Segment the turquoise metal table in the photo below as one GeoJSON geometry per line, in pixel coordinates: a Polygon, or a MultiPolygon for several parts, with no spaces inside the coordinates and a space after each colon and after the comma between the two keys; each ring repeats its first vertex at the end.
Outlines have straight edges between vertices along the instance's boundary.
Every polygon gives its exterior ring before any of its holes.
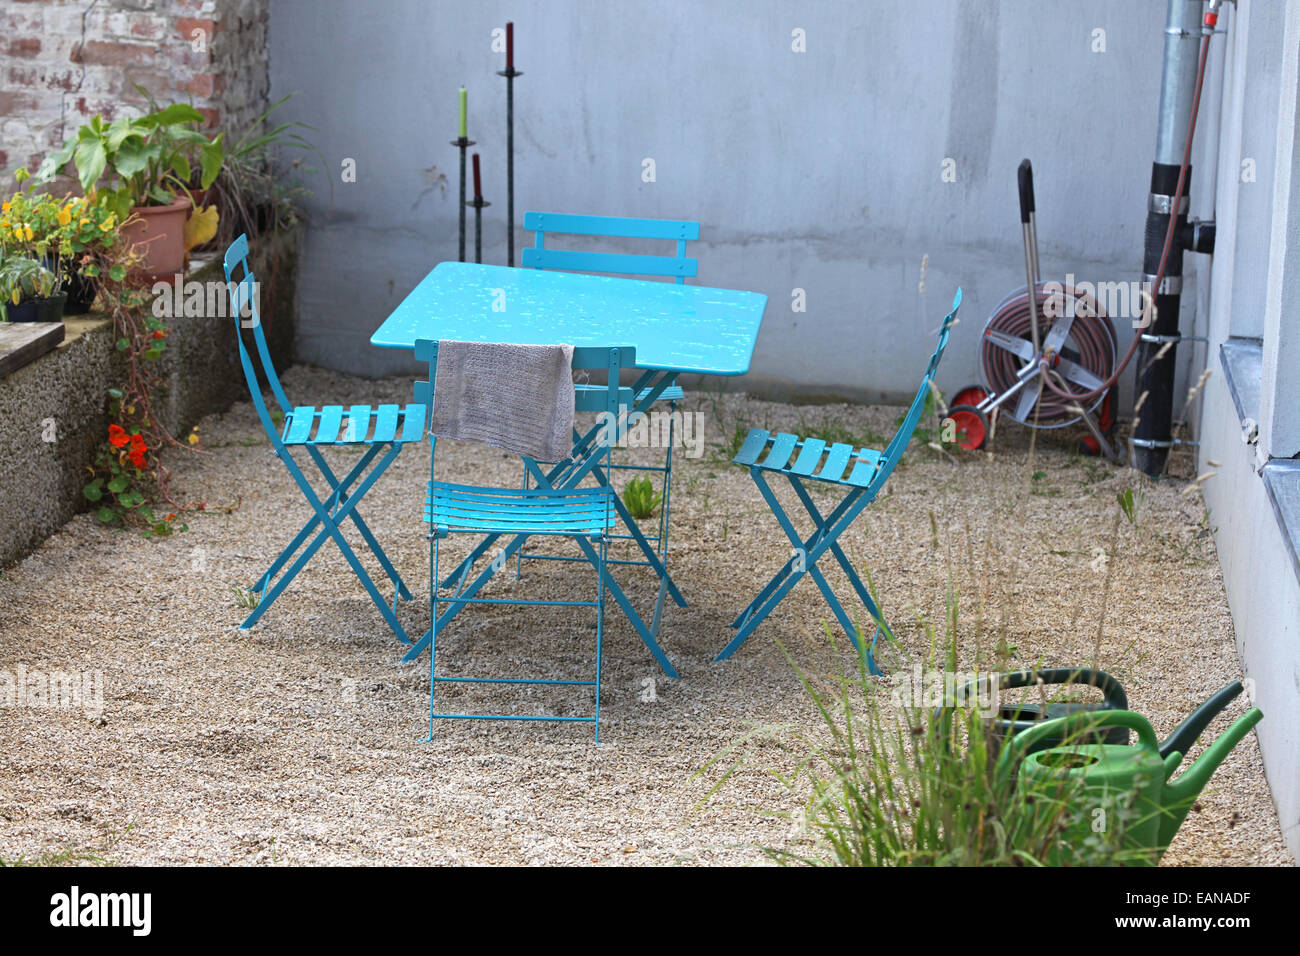
{"type": "MultiPolygon", "coordinates": [[[[635,385],[636,411],[646,411],[680,373],[737,376],[747,373],[768,297],[759,293],[613,277],[445,261],[434,268],[370,337],[374,346],[414,351],[416,340],[452,340],[607,347],[634,346],[642,376],[635,385]]],[[[685,601],[633,520],[626,523],[661,582],[652,625],[647,625],[612,578],[606,575],[606,587],[667,674],[678,675],[656,640],[665,593],[682,607],[685,601]]],[[[569,467],[564,461],[546,473],[534,463],[528,465],[538,479],[562,487],[569,467]]],[[[489,537],[446,580],[453,581],[496,541],[489,537]]],[[[475,593],[505,562],[496,559],[466,591],[475,593]]],[[[429,631],[407,651],[404,660],[415,659],[431,641],[429,631]]],[[[522,535],[507,545],[502,558],[511,557],[527,539],[522,535]]],[[[590,454],[590,442],[575,444],[576,455],[590,454]]],[[[608,476],[596,471],[597,480],[608,483],[608,476]]],[[[448,610],[446,616],[457,614],[463,604],[448,610]]]]}

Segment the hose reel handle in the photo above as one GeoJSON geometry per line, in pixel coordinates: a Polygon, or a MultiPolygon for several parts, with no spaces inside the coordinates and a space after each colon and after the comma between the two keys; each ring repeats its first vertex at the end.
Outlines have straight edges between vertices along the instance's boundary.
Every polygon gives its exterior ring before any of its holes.
{"type": "Polygon", "coordinates": [[[1021,224],[1028,224],[1031,216],[1035,211],[1032,166],[1030,160],[1027,158],[1022,160],[1018,168],[1018,179],[1021,224]]]}

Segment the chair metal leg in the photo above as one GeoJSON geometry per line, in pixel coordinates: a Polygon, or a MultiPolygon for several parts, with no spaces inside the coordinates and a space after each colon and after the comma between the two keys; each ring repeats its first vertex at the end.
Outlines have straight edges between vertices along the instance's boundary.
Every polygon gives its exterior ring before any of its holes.
{"type": "MultiPolygon", "coordinates": [[[[768,583],[732,624],[739,630],[715,660],[724,660],[736,651],[806,573],[811,575],[835,617],[854,645],[858,647],[857,629],[817,565],[822,555],[831,551],[880,630],[884,618],[838,543],[838,538],[868,502],[861,489],[854,489],[826,516],[822,515],[805,488],[791,477],[791,483],[814,525],[813,533],[802,538],[758,468],[751,468],[751,474],[780,527],[796,550],[795,554],[768,583]]],[[[873,673],[879,673],[869,649],[866,656],[873,673]]]]}
{"type": "Polygon", "coordinates": [[[327,537],[332,538],[357,577],[394,633],[402,640],[409,643],[409,639],[394,614],[342,534],[340,525],[352,512],[365,493],[392,462],[400,450],[400,445],[393,444],[389,451],[361,482],[355,494],[332,514],[318,497],[296,465],[290,460],[286,464],[315,513],[317,519],[322,527],[303,552],[268,591],[263,592],[257,606],[241,626],[241,630],[251,628],[279,596],[315,553],[327,537]]]}
{"type": "MultiPolygon", "coordinates": [[[[613,579],[607,566],[601,569],[601,575],[606,589],[625,614],[642,640],[668,676],[678,678],[678,673],[658,643],[656,635],[645,624],[626,595],[613,579]]],[[[415,641],[403,656],[402,661],[406,663],[416,660],[432,641],[434,626],[415,641]]],[[[494,562],[486,567],[462,592],[464,597],[471,598],[480,590],[495,573],[494,562]]],[[[519,534],[504,548],[502,565],[513,556],[528,536],[519,534]]],[[[437,629],[441,629],[467,605],[453,603],[437,622],[437,629]]],[[[598,566],[598,557],[590,543],[579,537],[577,541],[591,565],[598,566]]]]}
{"type": "MultiPolygon", "coordinates": [[[[645,536],[640,530],[636,522],[620,498],[615,494],[614,505],[621,521],[628,529],[634,540],[645,556],[647,563],[667,586],[668,592],[679,607],[688,607],[687,602],[671,578],[664,564],[645,536]]],[[[607,486],[613,487],[602,469],[596,467],[590,471],[598,482],[607,486]]]]}
{"type": "MultiPolygon", "coordinates": [[[[404,600],[412,600],[412,594],[357,509],[351,511],[351,519],[395,588],[394,607],[398,597],[404,600]]],[[[308,445],[308,449],[323,474],[333,487],[336,483],[333,473],[325,459],[314,446],[308,445]]],[[[351,484],[347,482],[338,487],[340,505],[348,499],[347,487],[351,484]]],[[[370,446],[377,451],[384,448],[384,443],[370,446]]],[[[400,447],[395,443],[386,443],[391,447],[400,447]]]]}

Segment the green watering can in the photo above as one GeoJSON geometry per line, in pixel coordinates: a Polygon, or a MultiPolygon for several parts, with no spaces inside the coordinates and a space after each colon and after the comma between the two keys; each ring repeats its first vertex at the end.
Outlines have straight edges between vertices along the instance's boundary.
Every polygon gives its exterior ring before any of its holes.
{"type": "MultiPolygon", "coordinates": [[[[1011,773],[1019,756],[1028,752],[1018,766],[1017,791],[1024,799],[1066,785],[1074,803],[1057,846],[1076,844],[1105,829],[1105,813],[1130,813],[1124,829],[1124,847],[1134,852],[1132,862],[1155,865],[1182,824],[1193,803],[1224,758],[1264,716],[1258,708],[1252,708],[1207,748],[1204,754],[1175,780],[1170,779],[1183,759],[1180,749],[1164,754],[1148,720],[1130,711],[1094,711],[1043,721],[1017,735],[999,756],[999,773],[1011,773]],[[1116,727],[1137,732],[1137,746],[1087,742],[1102,729],[1116,727]],[[1086,741],[1028,753],[1043,738],[1086,741]]],[[[1176,733],[1182,746],[1190,745],[1196,736],[1180,736],[1186,723],[1176,733]]]]}
{"type": "MultiPolygon", "coordinates": [[[[1047,685],[1076,685],[1097,687],[1103,694],[1103,702],[1070,702],[1050,703],[1045,706],[1028,702],[1001,706],[989,723],[989,729],[995,738],[1005,741],[1045,721],[1083,712],[1124,711],[1128,709],[1127,696],[1119,681],[1103,671],[1086,668],[1057,667],[1009,672],[998,677],[999,690],[1031,686],[1041,682],[1047,685]]],[[[1232,681],[1216,692],[1158,745],[1162,759],[1175,752],[1185,753],[1214,718],[1243,692],[1241,681],[1232,681]]],[[[1097,726],[1089,735],[1092,743],[1129,744],[1129,729],[1121,726],[1097,726]]],[[[1031,753],[1061,745],[1062,736],[1049,734],[1040,737],[1021,753],[1031,753]]],[[[1085,742],[1076,737],[1074,742],[1085,742]]]]}

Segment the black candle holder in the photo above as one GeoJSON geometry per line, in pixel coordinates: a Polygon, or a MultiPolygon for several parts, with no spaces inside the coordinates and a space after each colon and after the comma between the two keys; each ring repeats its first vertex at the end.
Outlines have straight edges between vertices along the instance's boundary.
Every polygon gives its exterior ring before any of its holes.
{"type": "Polygon", "coordinates": [[[465,208],[467,204],[466,197],[466,150],[476,142],[465,137],[461,137],[451,141],[451,145],[458,147],[460,152],[459,161],[459,196],[460,202],[459,225],[458,260],[464,263],[465,259],[466,231],[466,219],[465,208]]]}
{"type": "Polygon", "coordinates": [[[498,72],[497,75],[505,77],[507,82],[507,242],[508,266],[515,266],[514,247],[514,201],[513,162],[514,155],[513,138],[513,83],[515,78],[524,74],[512,67],[498,72]]]}
{"type": "Polygon", "coordinates": [[[471,200],[465,201],[462,205],[462,221],[464,217],[464,207],[469,206],[475,208],[475,263],[482,263],[482,244],[481,235],[482,209],[492,204],[485,200],[480,195],[471,200]]]}

